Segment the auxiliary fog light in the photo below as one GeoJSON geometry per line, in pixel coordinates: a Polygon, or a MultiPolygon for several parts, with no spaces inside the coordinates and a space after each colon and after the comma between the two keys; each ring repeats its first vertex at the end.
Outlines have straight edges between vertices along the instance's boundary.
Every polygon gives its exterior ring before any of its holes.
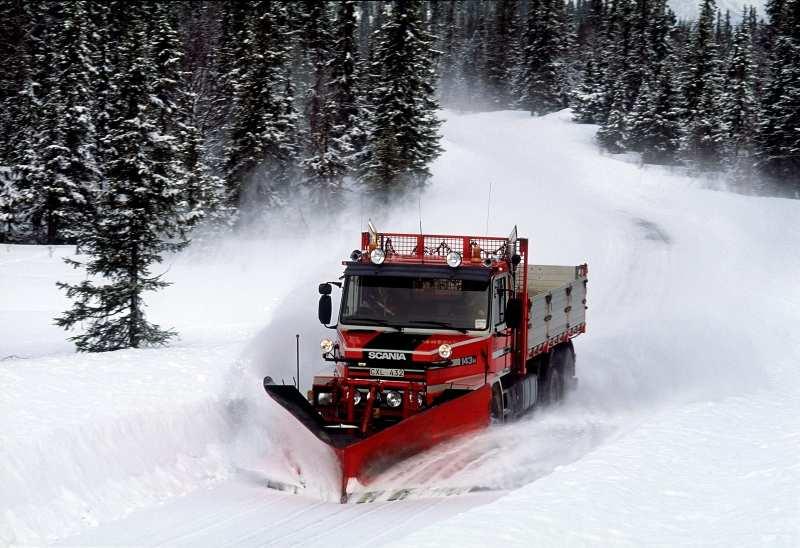
{"type": "Polygon", "coordinates": [[[446,261],[449,267],[455,268],[461,265],[462,261],[462,257],[460,253],[456,252],[451,252],[447,254],[446,261]]]}
{"type": "Polygon", "coordinates": [[[393,391],[389,391],[385,393],[385,400],[387,405],[391,408],[395,408],[400,407],[402,401],[402,397],[399,392],[393,391]]]}
{"type": "Polygon", "coordinates": [[[420,408],[424,407],[425,403],[425,397],[424,393],[420,392],[418,392],[416,396],[417,404],[418,407],[420,408]]]}
{"type": "Polygon", "coordinates": [[[333,392],[319,392],[317,395],[317,404],[323,406],[332,405],[333,401],[333,392]]]}
{"type": "Polygon", "coordinates": [[[375,248],[370,253],[370,259],[372,263],[378,265],[382,264],[385,260],[385,254],[383,250],[379,248],[375,248]]]}
{"type": "Polygon", "coordinates": [[[328,339],[323,339],[320,343],[320,347],[323,354],[327,354],[331,352],[334,348],[334,344],[332,340],[328,339]]]}
{"type": "Polygon", "coordinates": [[[452,354],[452,349],[450,345],[448,344],[443,344],[439,346],[438,352],[440,356],[441,357],[445,359],[449,358],[452,354]]]}

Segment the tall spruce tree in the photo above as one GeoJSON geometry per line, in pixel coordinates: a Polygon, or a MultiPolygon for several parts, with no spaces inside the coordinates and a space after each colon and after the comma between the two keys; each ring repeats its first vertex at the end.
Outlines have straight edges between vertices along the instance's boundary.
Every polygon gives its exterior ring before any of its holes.
{"type": "Polygon", "coordinates": [[[228,189],[228,200],[230,207],[235,209],[245,205],[258,212],[283,204],[294,172],[297,153],[296,132],[296,113],[293,106],[294,97],[287,101],[287,91],[292,90],[287,74],[290,46],[284,38],[287,28],[286,5],[272,0],[259,0],[254,5],[247,23],[246,47],[233,70],[236,75],[232,108],[227,134],[225,176],[228,189]]]}
{"type": "Polygon", "coordinates": [[[328,99],[331,68],[330,64],[332,35],[326,4],[319,2],[311,1],[305,3],[302,11],[301,38],[300,44],[305,61],[303,65],[308,81],[305,85],[303,116],[305,123],[302,166],[305,183],[318,202],[325,202],[337,191],[341,180],[337,175],[340,168],[331,150],[331,132],[333,124],[331,109],[332,105],[328,99]]]}
{"type": "Polygon", "coordinates": [[[356,32],[358,24],[354,0],[345,0],[339,4],[334,29],[333,57],[329,60],[330,80],[326,109],[329,114],[331,123],[328,146],[331,180],[336,187],[340,186],[344,177],[356,171],[365,146],[366,134],[364,123],[369,114],[365,102],[359,69],[360,59],[356,32]]]}
{"type": "Polygon", "coordinates": [[[154,71],[151,96],[152,110],[157,126],[158,133],[162,136],[155,151],[157,175],[178,182],[182,191],[177,204],[187,226],[200,221],[205,215],[220,216],[224,213],[219,207],[224,198],[224,193],[220,179],[213,174],[206,160],[206,148],[198,124],[197,94],[193,92],[190,77],[184,69],[185,65],[184,36],[179,27],[179,4],[155,3],[143,5],[143,10],[149,24],[148,36],[154,71]]]}
{"type": "Polygon", "coordinates": [[[83,0],[49,4],[45,20],[40,23],[48,26],[42,38],[44,43],[37,59],[38,84],[30,93],[38,93],[36,116],[30,119],[34,122],[28,129],[23,151],[15,168],[19,199],[15,206],[26,211],[33,225],[35,235],[40,243],[57,244],[71,240],[72,234],[91,212],[91,197],[95,190],[98,175],[94,155],[94,128],[92,123],[90,82],[94,72],[87,43],[86,22],[86,6],[83,0]]]}
{"type": "Polygon", "coordinates": [[[514,84],[516,104],[536,115],[548,113],[565,107],[565,74],[564,55],[567,35],[564,25],[564,16],[565,5],[563,0],[532,0],[528,5],[527,25],[522,37],[522,53],[514,84]]]}
{"type": "Polygon", "coordinates": [[[439,96],[443,105],[448,106],[455,103],[458,90],[458,85],[461,75],[460,71],[461,67],[460,59],[461,51],[461,5],[457,2],[446,2],[445,9],[440,49],[441,53],[438,69],[439,79],[439,96]]]}
{"type": "Polygon", "coordinates": [[[716,10],[715,0],[702,0],[700,6],[700,15],[695,27],[687,56],[687,72],[684,90],[686,104],[687,118],[691,120],[698,116],[703,94],[707,87],[715,85],[718,71],[718,63],[717,46],[714,36],[714,25],[716,10]]]}
{"type": "Polygon", "coordinates": [[[375,88],[371,94],[374,102],[368,143],[364,179],[373,191],[381,193],[417,187],[425,183],[430,176],[428,165],[441,153],[438,129],[441,122],[436,115],[437,104],[435,98],[435,70],[430,45],[434,39],[423,28],[422,2],[418,0],[397,0],[389,18],[379,29],[371,71],[375,88]]]}
{"type": "Polygon", "coordinates": [[[511,106],[512,100],[511,82],[513,67],[516,60],[513,54],[517,47],[519,28],[519,0],[498,0],[495,4],[492,24],[489,31],[489,38],[486,47],[486,85],[491,103],[497,108],[507,108],[511,106]]]}
{"type": "Polygon", "coordinates": [[[624,86],[620,84],[615,87],[609,115],[607,120],[598,131],[597,135],[597,139],[601,146],[610,152],[615,154],[623,152],[625,149],[624,145],[626,138],[626,112],[625,105],[626,101],[625,97],[624,86]]]}
{"type": "Polygon", "coordinates": [[[724,82],[720,104],[726,131],[725,140],[725,154],[734,170],[743,175],[749,174],[753,163],[753,150],[759,119],[759,107],[756,95],[754,76],[755,70],[752,49],[752,35],[745,8],[742,19],[734,34],[727,63],[724,82]]]}
{"type": "Polygon", "coordinates": [[[25,2],[21,0],[8,0],[0,4],[0,65],[3,69],[0,73],[0,133],[3,137],[0,141],[0,166],[8,167],[15,164],[17,149],[15,145],[16,140],[12,136],[18,133],[20,126],[19,122],[22,115],[19,97],[24,87],[30,64],[28,45],[33,24],[31,18],[35,5],[39,2],[25,2]]]}
{"type": "Polygon", "coordinates": [[[639,136],[638,149],[642,154],[642,161],[646,163],[661,164],[673,164],[677,163],[682,133],[682,110],[680,106],[680,91],[676,81],[677,69],[675,55],[669,54],[659,65],[657,73],[648,81],[646,108],[641,112],[637,122],[638,126],[635,130],[639,136]]]}
{"type": "Polygon", "coordinates": [[[478,18],[477,23],[471,35],[464,42],[463,48],[462,63],[459,71],[463,78],[459,100],[459,104],[464,110],[475,111],[490,108],[492,102],[489,98],[486,78],[488,65],[487,34],[486,27],[483,18],[478,18]]]}
{"type": "Polygon", "coordinates": [[[686,129],[682,147],[682,156],[695,167],[701,169],[713,169],[719,167],[722,156],[725,137],[725,129],[719,102],[721,90],[721,80],[720,67],[714,33],[714,25],[716,10],[715,0],[702,0],[700,7],[700,16],[694,32],[687,58],[688,67],[684,92],[686,111],[686,129]]]}
{"type": "Polygon", "coordinates": [[[785,0],[785,4],[777,6],[777,1],[772,3],[770,26],[775,37],[775,43],[771,51],[770,64],[771,79],[766,88],[762,121],[759,129],[757,158],[760,171],[792,195],[800,196],[800,121],[800,0],[785,0]]]}
{"type": "Polygon", "coordinates": [[[96,203],[101,215],[76,234],[81,249],[87,256],[85,262],[68,260],[75,268],[84,268],[90,278],[78,284],[58,284],[74,302],[74,307],[55,320],[65,330],[88,321],[87,331],[71,338],[79,350],[94,352],[165,344],[175,333],[148,322],[145,316],[143,294],[170,285],[152,272],[153,266],[163,260],[163,254],[180,250],[186,245],[186,216],[180,206],[183,181],[172,179],[170,170],[163,164],[173,162],[164,152],[165,143],[174,143],[173,137],[160,132],[160,110],[151,93],[158,80],[157,70],[147,38],[146,11],[140,6],[127,12],[131,22],[119,46],[119,62],[112,84],[115,91],[108,126],[109,152],[103,190],[96,203]]]}
{"type": "Polygon", "coordinates": [[[589,0],[586,15],[577,29],[577,35],[580,51],[588,51],[588,57],[584,62],[580,81],[573,91],[572,104],[575,122],[583,123],[600,123],[604,115],[605,92],[604,69],[606,65],[605,52],[605,42],[602,31],[603,27],[605,6],[602,0],[589,0]]]}

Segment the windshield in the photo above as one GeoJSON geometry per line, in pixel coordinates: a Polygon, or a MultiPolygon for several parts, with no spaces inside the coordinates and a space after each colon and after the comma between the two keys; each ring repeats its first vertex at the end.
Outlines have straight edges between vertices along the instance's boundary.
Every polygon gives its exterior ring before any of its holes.
{"type": "Polygon", "coordinates": [[[346,278],[340,320],[349,324],[386,325],[408,327],[435,328],[439,327],[463,330],[485,330],[488,324],[489,300],[489,285],[487,281],[380,276],[361,276],[353,275],[346,278]]]}

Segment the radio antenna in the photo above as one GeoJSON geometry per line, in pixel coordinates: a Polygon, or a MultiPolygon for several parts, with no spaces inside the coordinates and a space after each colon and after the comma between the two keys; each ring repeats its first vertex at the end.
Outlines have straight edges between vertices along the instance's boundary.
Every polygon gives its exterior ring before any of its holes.
{"type": "Polygon", "coordinates": [[[419,230],[421,236],[423,233],[422,224],[421,203],[421,192],[418,198],[418,206],[419,226],[419,230]]]}
{"type": "Polygon", "coordinates": [[[492,186],[492,182],[490,179],[489,184],[487,204],[486,227],[486,236],[490,235],[489,234],[489,230],[490,208],[491,202],[492,186]]]}

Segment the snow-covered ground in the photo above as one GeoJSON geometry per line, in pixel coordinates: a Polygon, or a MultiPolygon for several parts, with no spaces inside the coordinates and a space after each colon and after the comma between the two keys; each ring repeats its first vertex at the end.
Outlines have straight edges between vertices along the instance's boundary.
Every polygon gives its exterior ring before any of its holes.
{"type": "Polygon", "coordinates": [[[452,545],[647,545],[800,546],[800,337],[794,328],[799,322],[800,201],[748,197],[705,189],[700,181],[599,154],[592,143],[593,127],[570,124],[567,112],[537,119],[517,112],[448,116],[444,130],[446,153],[434,166],[434,185],[421,199],[423,229],[433,232],[483,232],[486,221],[488,187],[492,183],[489,232],[506,235],[514,224],[531,239],[533,263],[590,264],[589,332],[576,340],[581,388],[563,407],[441,447],[386,472],[373,488],[415,487],[410,500],[343,506],[326,501],[335,491],[332,458],[265,397],[259,381],[266,374],[293,382],[295,333],[301,333],[302,385],[308,386],[323,329],[315,321],[316,283],[335,277],[367,216],[386,230],[418,230],[417,200],[350,212],[331,222],[312,220],[312,230],[276,223],[260,239],[201,242],[163,267],[175,285],[150,299],[152,320],[181,331],[181,339],[167,348],[78,356],[50,320],[68,304],[52,284],[80,277],[60,260],[71,248],[0,246],[0,544],[143,545],[452,545]],[[263,488],[267,477],[306,485],[302,496],[279,493],[263,488]],[[443,498],[441,493],[472,486],[486,491],[443,498]]]}

